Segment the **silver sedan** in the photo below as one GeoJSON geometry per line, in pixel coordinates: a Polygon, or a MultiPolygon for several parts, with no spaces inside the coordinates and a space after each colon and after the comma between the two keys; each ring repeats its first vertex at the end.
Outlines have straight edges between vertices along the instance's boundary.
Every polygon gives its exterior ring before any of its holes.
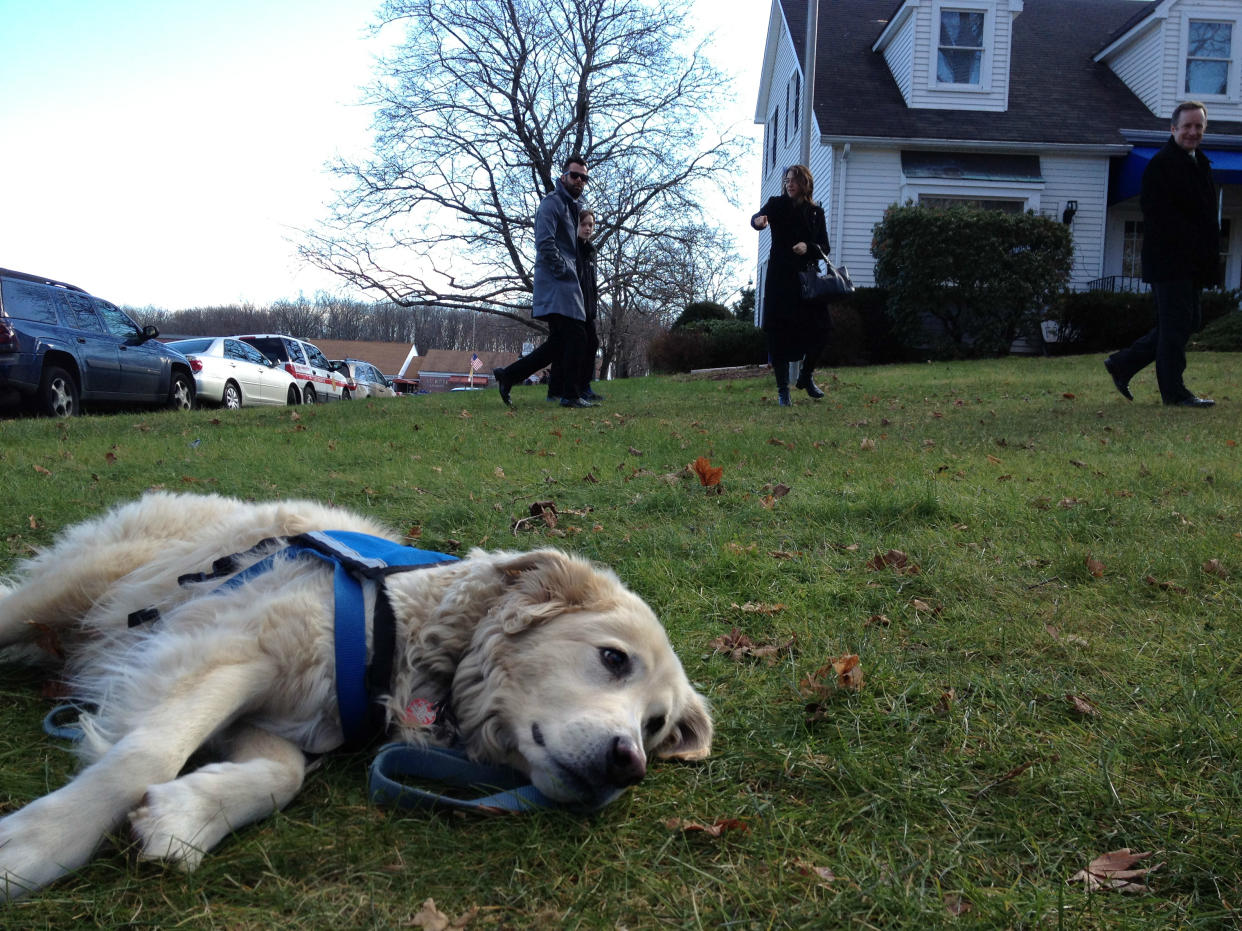
{"type": "Polygon", "coordinates": [[[203,337],[172,341],[168,345],[188,357],[195,377],[199,402],[219,405],[229,409],[259,405],[296,405],[302,401],[296,379],[254,347],[238,339],[223,337],[203,337]]]}

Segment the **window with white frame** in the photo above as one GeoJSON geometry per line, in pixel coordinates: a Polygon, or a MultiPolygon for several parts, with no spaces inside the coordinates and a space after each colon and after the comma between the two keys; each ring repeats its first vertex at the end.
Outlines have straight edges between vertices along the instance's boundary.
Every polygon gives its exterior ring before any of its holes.
{"type": "Polygon", "coordinates": [[[940,84],[977,86],[983,83],[984,73],[986,11],[979,9],[956,9],[940,8],[939,13],[936,79],[940,84]]]}
{"type": "Polygon", "coordinates": [[[1143,220],[1125,220],[1124,225],[1122,243],[1122,276],[1141,278],[1142,273],[1141,260],[1143,237],[1143,220]]]}
{"type": "Polygon", "coordinates": [[[1232,51],[1233,23],[1226,21],[1208,21],[1190,20],[1187,25],[1187,43],[1185,93],[1198,96],[1225,96],[1229,93],[1230,77],[1233,56],[1232,51]]]}
{"type": "Polygon", "coordinates": [[[773,112],[769,125],[770,133],[770,168],[775,168],[777,164],[780,138],[779,129],[779,121],[780,109],[778,106],[773,112]]]}
{"type": "Polygon", "coordinates": [[[800,72],[795,72],[791,79],[792,85],[792,108],[787,110],[787,125],[792,118],[793,127],[793,131],[796,137],[800,127],[800,112],[801,108],[800,95],[800,72]]]}

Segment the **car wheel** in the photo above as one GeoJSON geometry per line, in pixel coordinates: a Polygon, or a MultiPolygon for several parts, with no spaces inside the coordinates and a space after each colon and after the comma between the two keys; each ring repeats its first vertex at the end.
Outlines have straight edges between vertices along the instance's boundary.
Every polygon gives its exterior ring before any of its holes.
{"type": "Polygon", "coordinates": [[[242,396],[239,387],[231,381],[228,381],[224,388],[222,401],[225,408],[230,409],[238,409],[242,407],[242,396]]]}
{"type": "Polygon", "coordinates": [[[342,390],[341,400],[350,400],[352,397],[350,390],[346,388],[342,390]]]}
{"type": "Polygon", "coordinates": [[[79,394],[77,383],[71,374],[62,368],[53,366],[45,369],[40,383],[39,398],[41,410],[50,416],[59,417],[71,417],[80,413],[79,394]]]}
{"type": "Polygon", "coordinates": [[[167,402],[167,407],[173,410],[188,411],[194,408],[194,393],[193,384],[189,377],[184,372],[174,371],[170,378],[170,387],[167,402]]]}
{"type": "Polygon", "coordinates": [[[301,397],[296,385],[291,384],[289,387],[287,397],[287,406],[293,406],[301,403],[301,397]]]}
{"type": "Polygon", "coordinates": [[[309,383],[303,391],[303,404],[313,405],[318,401],[314,388],[309,383]]]}

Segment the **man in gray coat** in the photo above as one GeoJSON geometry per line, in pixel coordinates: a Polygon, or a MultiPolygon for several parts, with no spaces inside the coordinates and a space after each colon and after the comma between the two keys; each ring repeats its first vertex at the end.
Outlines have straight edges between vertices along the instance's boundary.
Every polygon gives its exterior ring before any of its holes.
{"type": "Polygon", "coordinates": [[[548,325],[548,339],[535,350],[506,367],[493,369],[493,374],[503,402],[510,405],[510,389],[550,363],[548,397],[567,407],[591,407],[596,405],[581,398],[586,386],[579,384],[580,361],[586,350],[586,316],[582,291],[577,272],[579,199],[589,179],[587,167],[582,156],[571,156],[563,166],[563,172],[550,193],[542,199],[535,218],[536,261],[534,265],[532,315],[548,325]]]}

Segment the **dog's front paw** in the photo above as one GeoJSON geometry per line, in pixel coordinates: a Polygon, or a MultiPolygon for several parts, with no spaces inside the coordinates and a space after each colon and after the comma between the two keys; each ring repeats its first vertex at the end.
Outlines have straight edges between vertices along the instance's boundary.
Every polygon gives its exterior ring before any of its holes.
{"type": "Polygon", "coordinates": [[[204,800],[181,780],[148,787],[139,806],[129,814],[131,834],[138,845],[138,859],[146,861],[163,861],[187,872],[197,869],[206,852],[218,839],[209,837],[211,818],[203,809],[204,800]]]}

